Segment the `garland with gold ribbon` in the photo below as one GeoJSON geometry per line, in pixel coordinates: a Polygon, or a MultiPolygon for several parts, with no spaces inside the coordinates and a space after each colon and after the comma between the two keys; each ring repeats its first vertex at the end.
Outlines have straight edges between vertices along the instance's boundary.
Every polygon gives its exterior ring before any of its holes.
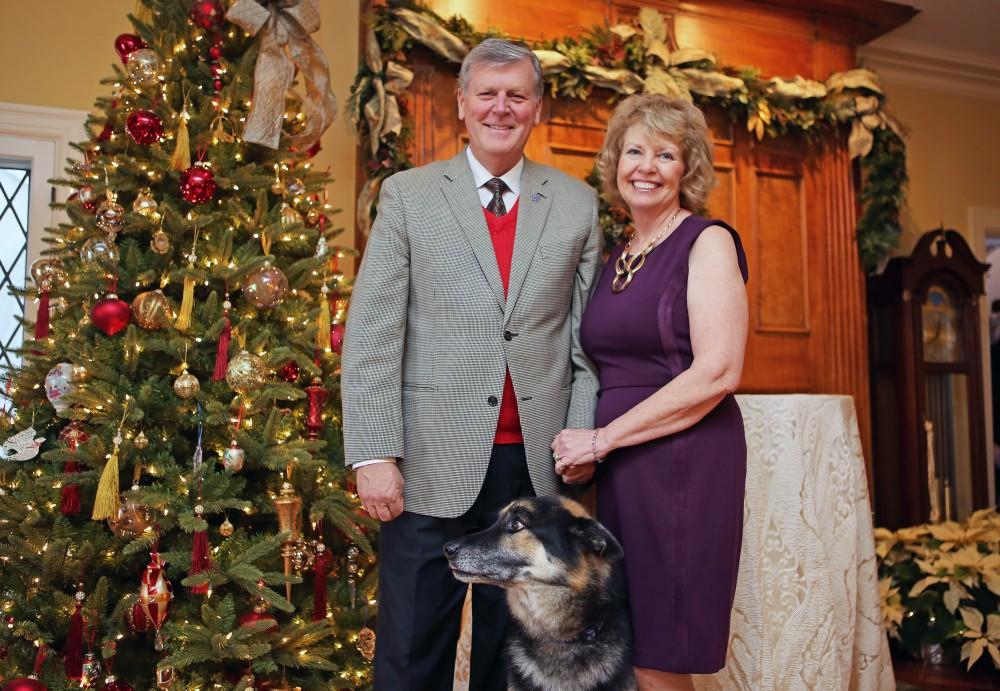
{"type": "MultiPolygon", "coordinates": [[[[733,121],[742,123],[759,140],[797,134],[836,133],[848,128],[849,157],[860,160],[862,179],[857,198],[862,209],[856,233],[860,260],[867,271],[874,270],[896,245],[900,232],[899,217],[906,181],[905,146],[900,126],[884,110],[885,96],[874,73],[864,68],[835,73],[823,83],[801,77],[764,79],[753,69],[719,66],[711,53],[700,49],[677,49],[672,43],[663,17],[655,10],[643,8],[634,23],[592,29],[580,35],[530,44],[541,62],[545,84],[553,98],[589,99],[595,87],[611,91],[615,99],[637,92],[660,93],[726,109],[733,121]]],[[[365,152],[367,180],[356,203],[359,228],[367,234],[381,183],[390,174],[413,166],[405,150],[410,132],[407,91],[414,74],[405,66],[411,49],[418,44],[457,67],[472,45],[497,33],[476,32],[461,16],[445,20],[413,0],[392,0],[369,15],[365,55],[352,86],[349,108],[365,152]]],[[[609,244],[617,243],[631,231],[626,212],[601,201],[601,223],[609,244]]],[[[597,187],[596,173],[587,181],[597,187]]]]}

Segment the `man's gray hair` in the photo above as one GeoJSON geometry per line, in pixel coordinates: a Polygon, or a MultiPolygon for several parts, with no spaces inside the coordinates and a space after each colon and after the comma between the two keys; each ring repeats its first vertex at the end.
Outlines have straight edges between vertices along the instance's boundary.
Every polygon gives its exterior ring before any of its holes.
{"type": "Polygon", "coordinates": [[[479,43],[465,56],[460,69],[458,80],[459,89],[464,92],[468,86],[470,69],[475,65],[484,63],[492,65],[503,66],[522,60],[529,60],[535,73],[535,97],[541,99],[544,92],[544,84],[542,78],[542,70],[539,61],[531,49],[521,42],[495,38],[488,38],[479,43]]]}

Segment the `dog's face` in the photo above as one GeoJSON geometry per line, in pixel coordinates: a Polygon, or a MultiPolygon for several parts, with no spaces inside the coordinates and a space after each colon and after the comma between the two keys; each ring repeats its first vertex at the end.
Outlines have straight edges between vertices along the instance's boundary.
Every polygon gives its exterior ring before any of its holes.
{"type": "Polygon", "coordinates": [[[580,592],[595,581],[603,582],[608,578],[612,562],[622,557],[622,548],[612,535],[577,503],[561,497],[543,497],[514,501],[502,510],[496,523],[485,530],[448,543],[443,547],[452,572],[458,580],[473,583],[484,583],[506,587],[525,585],[564,586],[580,592]]]}

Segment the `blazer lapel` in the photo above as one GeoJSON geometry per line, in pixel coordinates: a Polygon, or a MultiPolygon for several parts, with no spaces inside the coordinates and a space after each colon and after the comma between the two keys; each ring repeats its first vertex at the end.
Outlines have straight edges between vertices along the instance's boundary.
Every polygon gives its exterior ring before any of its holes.
{"type": "Polygon", "coordinates": [[[505,310],[505,323],[509,318],[517,300],[539,243],[551,205],[554,190],[547,185],[548,179],[540,167],[526,159],[522,175],[515,240],[505,310]]]}
{"type": "Polygon", "coordinates": [[[442,183],[442,190],[459,226],[464,233],[476,257],[484,276],[496,298],[499,308],[503,310],[506,302],[498,265],[473,177],[464,150],[449,161],[442,183]]]}

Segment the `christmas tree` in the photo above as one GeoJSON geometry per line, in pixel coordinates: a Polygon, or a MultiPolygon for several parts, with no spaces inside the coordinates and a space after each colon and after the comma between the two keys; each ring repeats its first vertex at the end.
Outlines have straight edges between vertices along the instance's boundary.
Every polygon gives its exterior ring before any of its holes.
{"type": "Polygon", "coordinates": [[[319,26],[315,1],[258,4],[252,0],[141,0],[133,34],[107,38],[121,59],[89,125],[95,137],[77,147],[82,157],[59,183],[73,186],[65,223],[48,231],[44,256],[31,267],[34,284],[24,295],[38,300],[38,321],[27,323],[22,366],[7,377],[0,488],[0,688],[9,691],[48,689],[356,689],[371,685],[373,561],[368,529],[344,473],[339,426],[339,353],[348,288],[341,273],[325,186],[330,181],[309,162],[335,111],[325,59],[308,34],[319,26]],[[306,87],[300,97],[292,78],[306,87]]]}

